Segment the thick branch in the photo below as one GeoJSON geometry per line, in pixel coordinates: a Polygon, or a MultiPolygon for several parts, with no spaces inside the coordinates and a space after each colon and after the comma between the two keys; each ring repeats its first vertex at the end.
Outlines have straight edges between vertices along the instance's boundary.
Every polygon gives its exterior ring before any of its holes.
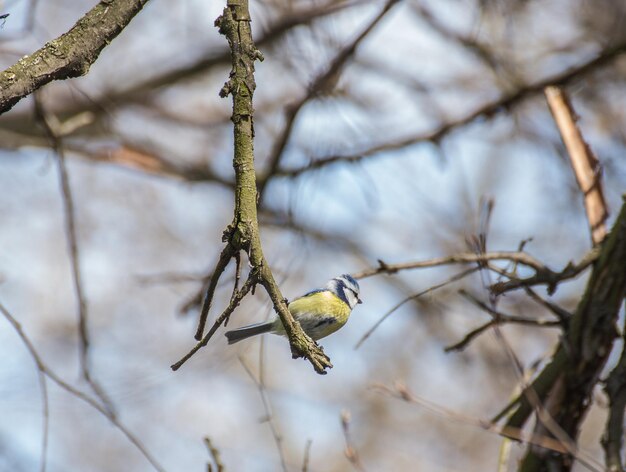
{"type": "Polygon", "coordinates": [[[626,346],[623,346],[621,355],[617,366],[611,371],[605,385],[605,391],[609,399],[609,413],[604,435],[602,439],[602,444],[605,451],[605,461],[608,472],[623,472],[624,469],[621,457],[622,452],[624,429],[624,415],[626,407],[626,346]]]}
{"type": "MultiPolygon", "coordinates": [[[[617,334],[615,326],[626,291],[626,206],[625,202],[610,234],[603,243],[599,257],[595,263],[585,293],[578,306],[550,364],[541,372],[531,386],[541,401],[549,398],[548,412],[567,435],[575,440],[590,403],[590,397],[608,357],[617,334]]],[[[571,469],[573,458],[568,454],[552,454],[541,448],[530,448],[519,469],[525,472],[557,470],[566,471],[571,469]]],[[[525,394],[518,401],[519,405],[508,422],[509,426],[522,427],[532,412],[525,394]]]]}
{"type": "Polygon", "coordinates": [[[78,21],[68,32],[49,42],[30,56],[26,56],[0,74],[0,114],[8,111],[20,100],[42,86],[54,80],[59,80],[81,76],[86,74],[101,52],[128,24],[135,15],[141,10],[148,0],[103,0],[78,21]]]}

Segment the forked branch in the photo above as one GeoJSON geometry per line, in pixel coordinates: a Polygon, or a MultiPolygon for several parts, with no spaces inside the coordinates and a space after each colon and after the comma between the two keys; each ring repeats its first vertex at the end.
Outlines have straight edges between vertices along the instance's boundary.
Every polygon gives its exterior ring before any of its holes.
{"type": "Polygon", "coordinates": [[[206,344],[221,324],[226,321],[245,295],[258,284],[264,287],[273,302],[274,308],[279,315],[289,338],[293,357],[306,357],[318,373],[324,374],[326,369],[332,367],[330,360],[316,343],[307,336],[291,314],[263,254],[260,238],[257,210],[258,197],[253,144],[254,133],[253,116],[253,95],[255,88],[254,61],[264,59],[252,40],[250,24],[251,20],[247,0],[228,0],[227,5],[215,24],[228,41],[231,51],[232,68],[229,79],[220,91],[220,97],[231,95],[233,99],[234,149],[233,164],[235,172],[235,206],[233,220],[224,233],[223,240],[226,244],[219,259],[209,284],[196,336],[200,342],[185,356],[171,367],[176,371],[182,364],[206,344]],[[240,290],[234,289],[229,305],[216,321],[208,334],[204,335],[206,321],[218,281],[232,259],[237,261],[241,251],[246,252],[251,269],[249,276],[240,290]]]}

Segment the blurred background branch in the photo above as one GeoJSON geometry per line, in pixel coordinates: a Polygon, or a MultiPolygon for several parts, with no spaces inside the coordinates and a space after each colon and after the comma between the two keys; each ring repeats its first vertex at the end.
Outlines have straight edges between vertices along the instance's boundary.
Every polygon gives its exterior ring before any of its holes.
{"type": "Polygon", "coordinates": [[[225,4],[201,1],[51,0],[46,2],[6,0],[0,13],[9,13],[0,32],[1,68],[36,73],[1,88],[8,101],[22,99],[0,117],[0,216],[0,299],[13,310],[47,369],[89,400],[68,402],[67,389],[39,369],[34,373],[13,329],[0,330],[0,344],[6,361],[0,368],[0,470],[33,470],[43,463],[47,470],[151,470],[155,467],[100,415],[119,422],[169,470],[199,470],[207,466],[207,436],[220,450],[209,448],[211,467],[251,471],[288,470],[506,470],[532,465],[617,470],[623,469],[623,303],[619,211],[626,186],[625,5],[611,0],[362,1],[252,0],[250,4],[254,42],[267,59],[255,71],[254,169],[262,197],[258,202],[258,232],[265,262],[281,285],[270,286],[274,299],[291,298],[342,272],[359,276],[363,301],[343,330],[324,340],[325,353],[334,360],[332,375],[322,378],[292,358],[284,341],[267,336],[262,385],[280,435],[281,458],[276,453],[276,434],[256,419],[265,415],[257,383],[242,370],[238,357],[255,360],[255,340],[232,347],[219,335],[174,376],[167,366],[189,348],[215,268],[224,252],[220,281],[214,281],[206,323],[215,334],[222,323],[255,322],[271,311],[268,289],[254,293],[255,273],[243,254],[218,242],[232,219],[238,184],[233,174],[233,108],[217,94],[230,70],[230,51],[212,24],[225,4]],[[406,402],[435,397],[444,421],[406,402]],[[371,384],[392,385],[401,378],[407,386],[390,390],[402,403],[370,391],[371,384]],[[95,377],[118,414],[114,418],[88,382],[95,377]],[[88,338],[75,315],[78,297],[88,309],[88,338]],[[59,150],[72,196],[59,190],[59,150]],[[336,418],[349,409],[349,460],[345,456],[346,429],[336,418]],[[77,248],[72,264],[68,264],[69,237],[77,248]],[[43,85],[37,109],[30,91],[43,85]],[[74,223],[70,229],[66,217],[70,199],[74,223]],[[501,455],[502,437],[515,439],[501,455]],[[82,370],[88,346],[89,378],[82,370]],[[498,434],[476,435],[477,426],[498,434]],[[74,37],[74,50],[59,47],[74,37]]]}

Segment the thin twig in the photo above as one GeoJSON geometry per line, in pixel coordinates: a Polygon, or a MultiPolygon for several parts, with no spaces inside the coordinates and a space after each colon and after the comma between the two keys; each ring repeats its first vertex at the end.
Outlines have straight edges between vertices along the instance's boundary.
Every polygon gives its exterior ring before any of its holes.
{"type": "MultiPolygon", "coordinates": [[[[225,468],[221,460],[221,456],[219,451],[213,444],[209,437],[205,437],[204,440],[205,445],[206,445],[213,463],[215,464],[216,470],[215,472],[224,472],[225,468]]],[[[208,465],[208,472],[213,472],[213,467],[210,462],[208,465]]]]}
{"type": "Polygon", "coordinates": [[[244,369],[257,388],[261,397],[265,414],[264,420],[268,423],[278,451],[281,465],[283,472],[288,472],[283,447],[283,438],[275,422],[271,406],[262,377],[256,378],[251,369],[246,362],[241,356],[237,356],[244,369]]]}
{"type": "Polygon", "coordinates": [[[84,144],[77,142],[67,144],[67,149],[80,158],[101,163],[110,164],[134,171],[156,176],[162,178],[171,178],[193,183],[202,182],[211,182],[229,189],[234,189],[234,181],[224,178],[205,164],[183,163],[174,161],[162,155],[158,151],[133,143],[121,143],[117,145],[108,144],[95,146],[91,143],[84,144]]]}
{"type": "MultiPolygon", "coordinates": [[[[241,255],[239,251],[237,251],[234,256],[236,266],[235,269],[235,274],[233,288],[231,295],[231,302],[239,287],[240,280],[241,276],[241,266],[242,268],[241,259],[241,255]]],[[[224,322],[224,326],[226,327],[229,321],[229,317],[227,317],[224,322]]]]}
{"type": "MultiPolygon", "coordinates": [[[[214,296],[217,285],[221,276],[224,272],[231,258],[238,253],[228,242],[223,249],[218,260],[215,268],[211,276],[204,300],[196,333],[194,337],[197,340],[201,340],[204,335],[204,330],[209,312],[214,296]]],[[[234,298],[235,292],[233,292],[233,296],[231,298],[231,303],[234,298]]]]}
{"type": "Polygon", "coordinates": [[[242,287],[231,300],[229,304],[222,313],[216,320],[211,328],[203,338],[184,356],[177,362],[171,365],[172,370],[176,371],[200,349],[208,344],[209,341],[217,330],[222,324],[232,313],[237,307],[246,294],[249,292],[256,283],[256,276],[254,273],[250,273],[247,280],[242,287]]]}
{"type": "Polygon", "coordinates": [[[563,308],[556,304],[539,296],[531,287],[524,286],[524,290],[530,297],[534,301],[543,306],[555,315],[562,323],[567,321],[567,320],[571,319],[572,314],[563,308]]]}
{"type": "Polygon", "coordinates": [[[34,97],[36,115],[43,126],[57,157],[60,189],[63,201],[65,224],[65,232],[67,240],[75,297],[78,307],[78,331],[80,343],[80,364],[83,377],[103,403],[111,416],[115,416],[115,409],[108,395],[92,376],[89,364],[89,352],[90,342],[88,324],[88,306],[84,291],[81,271],[80,256],[77,233],[74,200],[68,173],[63,143],[60,130],[61,126],[57,118],[48,113],[44,107],[39,93],[35,92],[34,97]]]}
{"type": "MultiPolygon", "coordinates": [[[[500,436],[514,439],[527,444],[536,445],[546,449],[561,453],[566,453],[570,452],[567,446],[559,440],[549,436],[533,433],[529,434],[521,429],[508,426],[501,426],[491,421],[477,418],[456,412],[414,395],[401,383],[396,383],[393,389],[381,384],[374,384],[372,388],[409,403],[415,403],[438,415],[450,420],[480,428],[488,432],[494,433],[500,436]]],[[[591,464],[585,461],[581,461],[582,465],[595,472],[602,472],[602,467],[598,468],[591,464]]]]}
{"type": "Polygon", "coordinates": [[[555,271],[527,253],[518,251],[507,251],[487,252],[482,254],[470,253],[461,253],[453,255],[425,260],[395,264],[389,264],[381,260],[378,261],[379,265],[352,275],[358,279],[365,278],[380,274],[394,274],[400,271],[434,267],[453,264],[474,263],[481,263],[497,260],[508,260],[535,270],[535,274],[529,277],[520,279],[502,269],[491,268],[507,276],[511,280],[493,283],[490,288],[495,294],[499,294],[526,286],[541,285],[547,285],[548,293],[553,293],[560,282],[576,277],[594,262],[599,254],[599,248],[593,248],[577,263],[569,263],[560,271],[555,271]]]}
{"type": "Polygon", "coordinates": [[[464,291],[459,292],[480,308],[486,311],[492,316],[492,320],[489,321],[472,330],[468,333],[458,342],[445,348],[445,352],[459,351],[464,349],[478,336],[490,328],[506,323],[513,324],[518,324],[537,327],[561,327],[561,321],[553,321],[509,315],[494,310],[485,304],[464,291]]]}
{"type": "MultiPolygon", "coordinates": [[[[463,294],[479,307],[491,315],[496,322],[493,325],[493,331],[497,339],[503,347],[513,367],[514,372],[522,389],[523,395],[537,414],[538,422],[535,429],[542,435],[544,430],[553,436],[565,446],[567,453],[591,470],[602,470],[594,467],[593,463],[599,464],[594,458],[580,452],[575,441],[555,420],[550,413],[551,404],[558,402],[559,394],[555,387],[545,406],[534,387],[528,385],[522,364],[518,357],[500,329],[500,320],[503,314],[496,309],[501,293],[492,289],[493,285],[490,279],[490,272],[482,270],[483,286],[489,297],[489,304],[484,303],[465,292],[463,294]]],[[[485,244],[475,248],[478,254],[486,253],[486,237],[485,244]]],[[[561,382],[556,386],[563,386],[561,382]]]]}
{"type": "Polygon", "coordinates": [[[43,426],[41,458],[40,468],[40,472],[45,472],[47,464],[47,454],[49,438],[49,400],[47,387],[46,376],[42,370],[38,368],[38,378],[41,392],[43,409],[42,407],[43,426]]]}
{"type": "Polygon", "coordinates": [[[355,470],[360,472],[364,472],[365,470],[361,462],[357,451],[353,444],[351,437],[349,428],[351,419],[351,413],[347,410],[343,410],[340,416],[342,428],[345,440],[345,446],[344,453],[346,457],[355,470]]]}
{"type": "Polygon", "coordinates": [[[296,177],[307,172],[338,163],[354,163],[390,151],[400,150],[419,143],[438,143],[452,132],[481,118],[489,120],[511,110],[525,100],[533,97],[542,92],[544,88],[550,85],[566,85],[609,64],[617,57],[626,51],[626,41],[618,44],[608,47],[590,60],[559,73],[531,84],[525,85],[490,102],[484,104],[460,118],[449,121],[430,131],[412,136],[405,139],[375,145],[359,153],[342,155],[334,155],[315,160],[304,166],[290,169],[277,169],[276,176],[296,177]]]}
{"type": "Polygon", "coordinates": [[[308,88],[306,95],[297,102],[286,107],[286,123],[281,134],[275,141],[269,160],[269,164],[264,178],[258,180],[259,195],[263,196],[265,187],[269,181],[276,173],[295,124],[297,117],[307,102],[320,94],[331,92],[341,73],[346,64],[354,54],[358,46],[369,34],[380,21],[399,0],[388,0],[383,9],[352,42],[342,49],[330,63],[328,68],[314,79],[308,88]]]}
{"type": "Polygon", "coordinates": [[[302,468],[302,472],[308,472],[308,470],[310,459],[310,452],[312,444],[312,440],[308,439],[306,443],[304,452],[302,468]]]}
{"type": "Polygon", "coordinates": [[[148,451],[141,441],[125,426],[123,425],[117,417],[111,416],[107,408],[101,405],[98,401],[87,394],[77,389],[64,381],[44,363],[30,340],[26,335],[20,324],[0,302],[0,311],[12,326],[26,347],[34,361],[39,371],[68,393],[86,403],[96,410],[109,420],[114,426],[124,434],[127,438],[158,472],[165,472],[165,470],[148,451]]]}
{"type": "Polygon", "coordinates": [[[538,271],[551,271],[544,264],[529,254],[524,252],[500,251],[480,254],[470,252],[420,261],[409,262],[396,264],[389,264],[380,260],[377,266],[352,275],[354,277],[360,279],[369,277],[383,273],[388,274],[393,274],[403,270],[409,270],[423,268],[427,268],[460,263],[469,263],[484,262],[494,260],[507,260],[514,261],[538,271]]]}
{"type": "Polygon", "coordinates": [[[462,279],[478,270],[477,268],[472,268],[454,275],[442,283],[429,287],[429,288],[411,296],[407,297],[398,303],[388,311],[369,329],[364,334],[355,345],[354,349],[358,349],[388,317],[409,301],[417,299],[424,295],[462,279]]]}

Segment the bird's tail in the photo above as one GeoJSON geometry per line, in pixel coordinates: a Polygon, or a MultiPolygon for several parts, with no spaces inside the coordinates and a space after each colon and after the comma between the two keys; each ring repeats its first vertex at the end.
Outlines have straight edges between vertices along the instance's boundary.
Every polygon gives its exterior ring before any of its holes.
{"type": "Polygon", "coordinates": [[[226,332],[225,335],[228,340],[228,344],[233,344],[240,341],[259,334],[267,333],[272,331],[274,326],[274,322],[270,321],[251,325],[240,328],[226,332]]]}

